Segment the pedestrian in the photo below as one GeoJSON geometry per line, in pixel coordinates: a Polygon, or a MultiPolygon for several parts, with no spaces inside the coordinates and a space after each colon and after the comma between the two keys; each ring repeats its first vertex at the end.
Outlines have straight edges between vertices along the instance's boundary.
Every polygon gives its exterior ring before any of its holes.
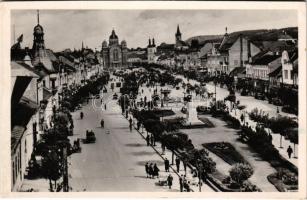
{"type": "Polygon", "coordinates": [[[151,145],[150,144],[150,136],[148,134],[146,137],[147,146],[151,145]]]}
{"type": "Polygon", "coordinates": [[[183,192],[183,175],[181,175],[179,179],[180,188],[180,192],[183,192]]]}
{"type": "Polygon", "coordinates": [[[167,183],[169,187],[170,190],[172,186],[172,184],[173,178],[171,174],[169,174],[169,176],[167,178],[167,183]]]}
{"type": "Polygon", "coordinates": [[[186,175],[186,173],[187,162],[186,158],[183,162],[184,170],[186,175]]]}
{"type": "Polygon", "coordinates": [[[166,157],[164,161],[165,167],[165,171],[168,172],[169,172],[169,164],[170,166],[169,161],[166,157]]]}
{"type": "Polygon", "coordinates": [[[159,177],[159,171],[160,171],[156,164],[155,162],[153,170],[154,174],[153,172],[153,177],[157,176],[158,179],[159,177]]]}
{"type": "Polygon", "coordinates": [[[105,110],[107,110],[107,107],[106,102],[104,106],[105,110]]]}
{"type": "Polygon", "coordinates": [[[177,169],[177,172],[179,172],[180,166],[180,161],[179,157],[176,157],[175,161],[177,169]]]}
{"type": "Polygon", "coordinates": [[[290,159],[293,152],[293,150],[289,144],[288,150],[287,148],[287,151],[289,158],[290,159]]]}
{"type": "Polygon", "coordinates": [[[277,114],[279,114],[279,107],[277,105],[277,114]]]}
{"type": "Polygon", "coordinates": [[[129,123],[132,124],[132,118],[130,116],[129,123]]]}
{"type": "Polygon", "coordinates": [[[141,122],[138,121],[137,124],[137,130],[139,130],[141,125],[141,122]]]}
{"type": "Polygon", "coordinates": [[[126,110],[126,117],[128,120],[128,110],[126,110]]]}
{"type": "Polygon", "coordinates": [[[145,165],[145,171],[148,179],[149,173],[149,165],[147,161],[145,165]]]}
{"type": "Polygon", "coordinates": [[[80,112],[80,117],[82,120],[84,116],[83,112],[80,112]]]}
{"type": "Polygon", "coordinates": [[[153,178],[154,172],[153,164],[152,162],[149,166],[148,173],[149,171],[149,177],[152,178],[153,178]]]}
{"type": "Polygon", "coordinates": [[[104,126],[104,120],[102,118],[100,124],[101,124],[101,128],[105,127],[104,126]]]}
{"type": "Polygon", "coordinates": [[[130,123],[129,126],[130,132],[132,132],[132,123],[130,123]]]}

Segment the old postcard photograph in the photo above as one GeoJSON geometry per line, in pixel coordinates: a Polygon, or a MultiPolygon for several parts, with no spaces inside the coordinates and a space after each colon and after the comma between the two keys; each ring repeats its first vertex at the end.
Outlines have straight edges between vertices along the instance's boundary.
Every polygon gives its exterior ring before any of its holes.
{"type": "Polygon", "coordinates": [[[182,2],[80,2],[37,2],[29,4],[15,2],[2,5],[1,71],[3,77],[1,85],[1,139],[1,193],[5,196],[35,196],[106,195],[142,195],[162,197],[178,196],[183,197],[227,197],[228,191],[239,197],[269,197],[297,199],[306,197],[306,24],[305,3],[190,2],[188,6],[182,2]]]}

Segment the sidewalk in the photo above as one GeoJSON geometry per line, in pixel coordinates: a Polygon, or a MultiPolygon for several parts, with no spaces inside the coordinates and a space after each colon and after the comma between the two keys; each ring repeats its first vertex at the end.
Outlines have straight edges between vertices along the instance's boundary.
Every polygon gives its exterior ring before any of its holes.
{"type": "MultiPolygon", "coordinates": [[[[189,183],[190,181],[190,186],[191,190],[195,192],[199,192],[199,188],[198,181],[199,183],[198,177],[193,177],[193,176],[188,166],[185,174],[182,160],[180,163],[179,172],[176,171],[176,167],[175,162],[176,155],[174,155],[174,164],[175,165],[170,165],[170,167],[173,172],[172,173],[175,181],[177,179],[178,189],[179,187],[179,177],[182,175],[186,175],[186,178],[189,183]],[[174,177],[176,176],[177,178],[174,177]]],[[[156,141],[156,145],[155,146],[151,146],[161,158],[164,161],[167,157],[170,162],[170,164],[172,164],[172,152],[166,148],[164,154],[161,153],[163,152],[162,150],[161,143],[156,141]]],[[[214,192],[214,190],[212,188],[202,182],[202,191],[207,191],[205,192],[211,191],[209,192],[214,192]]],[[[146,138],[147,134],[145,128],[142,133],[142,131],[137,131],[136,126],[134,126],[135,130],[136,131],[143,137],[144,141],[145,144],[146,142],[146,138]]],[[[166,177],[168,173],[164,171],[164,172],[161,172],[161,174],[163,173],[165,176],[166,177]]],[[[133,116],[130,113],[128,119],[133,116]]]]}
{"type": "MultiPolygon", "coordinates": [[[[287,152],[288,145],[289,146],[293,147],[293,143],[290,142],[290,140],[286,140],[285,137],[282,137],[282,147],[284,148],[280,148],[280,134],[274,134],[270,129],[266,128],[266,130],[270,132],[272,136],[272,143],[282,156],[287,160],[293,164],[297,167],[298,167],[298,153],[299,145],[296,145],[295,152],[296,157],[294,159],[293,155],[291,159],[289,159],[287,152]]],[[[235,112],[234,108],[230,113],[230,115],[236,118],[240,121],[241,124],[243,124],[240,119],[241,114],[243,114],[243,111],[237,109],[235,112]]],[[[255,128],[257,124],[258,123],[254,121],[249,118],[248,114],[246,114],[245,118],[245,122],[249,122],[248,123],[252,128],[255,132],[255,128]]]]}

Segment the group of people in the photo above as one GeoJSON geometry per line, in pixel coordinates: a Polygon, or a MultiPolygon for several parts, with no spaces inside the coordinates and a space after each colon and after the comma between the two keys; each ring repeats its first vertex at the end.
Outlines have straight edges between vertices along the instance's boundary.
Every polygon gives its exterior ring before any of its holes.
{"type": "Polygon", "coordinates": [[[155,138],[153,134],[149,135],[149,133],[146,137],[147,146],[151,146],[149,145],[155,146],[155,138]]]}
{"type": "Polygon", "coordinates": [[[155,178],[155,177],[159,178],[159,173],[160,169],[158,168],[156,162],[155,164],[151,163],[149,165],[148,161],[145,165],[145,169],[147,176],[147,178],[155,178]]]}
{"type": "Polygon", "coordinates": [[[190,181],[187,181],[186,177],[185,175],[181,175],[179,179],[180,188],[180,192],[183,192],[185,188],[185,191],[190,192],[191,192],[190,183],[190,181]]]}

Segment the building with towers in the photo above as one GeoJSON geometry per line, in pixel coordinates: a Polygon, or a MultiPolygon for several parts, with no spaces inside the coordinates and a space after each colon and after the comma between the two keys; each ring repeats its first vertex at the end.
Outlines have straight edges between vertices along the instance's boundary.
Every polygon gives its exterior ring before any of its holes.
{"type": "Polygon", "coordinates": [[[155,43],[155,39],[153,37],[152,41],[149,37],[149,42],[147,47],[147,51],[148,63],[155,63],[156,61],[156,53],[157,51],[155,43]]]}
{"type": "Polygon", "coordinates": [[[120,45],[118,37],[113,29],[111,34],[109,38],[109,45],[106,40],[103,41],[102,46],[101,54],[104,66],[107,69],[115,70],[116,69],[128,67],[127,58],[128,49],[127,48],[127,44],[125,40],[121,41],[120,45]]]}

